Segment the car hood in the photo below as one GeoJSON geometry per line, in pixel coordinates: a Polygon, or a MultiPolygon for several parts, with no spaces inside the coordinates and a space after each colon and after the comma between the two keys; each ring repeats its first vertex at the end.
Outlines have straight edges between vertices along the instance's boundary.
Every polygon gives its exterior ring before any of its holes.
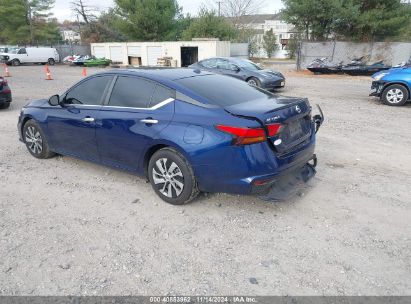
{"type": "Polygon", "coordinates": [[[307,115],[311,110],[311,106],[306,98],[300,98],[281,96],[274,96],[270,98],[264,98],[238,104],[226,107],[223,109],[234,115],[255,118],[264,123],[283,122],[294,116],[307,115]]]}
{"type": "Polygon", "coordinates": [[[395,68],[392,68],[388,70],[380,71],[372,75],[372,78],[374,78],[381,74],[384,74],[385,76],[389,75],[398,74],[411,74],[411,67],[399,67],[395,68]]]}
{"type": "Polygon", "coordinates": [[[33,100],[28,103],[25,107],[50,107],[49,102],[48,104],[48,99],[40,99],[36,100],[33,100]]]}
{"type": "Polygon", "coordinates": [[[266,69],[264,70],[262,70],[254,71],[254,73],[267,77],[265,76],[269,76],[279,78],[284,78],[283,74],[279,72],[274,71],[266,69]]]}

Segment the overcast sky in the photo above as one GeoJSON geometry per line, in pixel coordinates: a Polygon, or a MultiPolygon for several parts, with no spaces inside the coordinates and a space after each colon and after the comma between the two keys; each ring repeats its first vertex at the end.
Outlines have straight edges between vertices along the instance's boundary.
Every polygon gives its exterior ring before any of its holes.
{"type": "MultiPolygon", "coordinates": [[[[76,19],[70,9],[70,0],[56,0],[54,8],[52,11],[55,17],[62,21],[66,19],[71,20],[76,19]]],[[[184,13],[196,14],[201,4],[211,5],[217,1],[211,0],[178,0],[179,5],[183,7],[184,13]]],[[[265,0],[265,5],[261,9],[259,13],[274,13],[282,8],[282,4],[281,0],[265,0]]],[[[89,5],[95,6],[102,10],[105,10],[110,7],[114,5],[114,0],[86,0],[85,2],[89,5]]]]}

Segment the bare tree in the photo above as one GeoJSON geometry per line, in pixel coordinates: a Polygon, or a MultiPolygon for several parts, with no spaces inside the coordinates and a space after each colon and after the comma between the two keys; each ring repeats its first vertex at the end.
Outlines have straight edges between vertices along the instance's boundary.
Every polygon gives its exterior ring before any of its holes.
{"type": "Polygon", "coordinates": [[[81,16],[81,17],[86,24],[86,25],[90,25],[90,22],[96,19],[96,15],[98,11],[96,7],[88,5],[85,0],[75,0],[71,2],[71,8],[73,12],[77,15],[81,16]]]}
{"type": "Polygon", "coordinates": [[[267,0],[221,0],[221,11],[224,16],[229,17],[235,27],[238,29],[244,28],[248,23],[245,17],[246,16],[257,14],[265,3],[267,0]]]}

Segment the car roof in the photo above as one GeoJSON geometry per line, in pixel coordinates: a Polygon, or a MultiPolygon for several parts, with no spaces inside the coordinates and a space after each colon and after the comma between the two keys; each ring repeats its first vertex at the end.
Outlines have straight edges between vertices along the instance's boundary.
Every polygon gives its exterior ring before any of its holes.
{"type": "Polygon", "coordinates": [[[151,68],[147,68],[125,69],[117,69],[106,72],[112,74],[117,74],[139,76],[158,81],[172,81],[185,78],[192,77],[209,75],[214,74],[209,72],[198,70],[200,69],[182,68],[162,68],[155,67],[151,68]]]}
{"type": "Polygon", "coordinates": [[[200,61],[203,61],[211,59],[223,59],[231,61],[240,61],[244,60],[245,61],[249,61],[249,59],[236,57],[224,57],[218,56],[220,57],[211,57],[200,61]]]}
{"type": "Polygon", "coordinates": [[[146,79],[154,81],[164,85],[188,96],[204,103],[209,103],[208,101],[177,81],[176,80],[195,77],[199,77],[211,75],[222,77],[226,77],[211,72],[203,71],[199,69],[183,68],[162,68],[155,67],[151,68],[146,68],[124,69],[115,69],[108,71],[91,75],[88,77],[100,76],[104,75],[133,76],[142,77],[146,79]]]}

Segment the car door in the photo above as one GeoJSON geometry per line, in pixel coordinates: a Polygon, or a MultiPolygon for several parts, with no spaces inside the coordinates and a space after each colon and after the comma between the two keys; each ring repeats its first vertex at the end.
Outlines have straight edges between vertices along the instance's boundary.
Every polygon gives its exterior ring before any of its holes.
{"type": "Polygon", "coordinates": [[[62,105],[52,109],[48,115],[48,120],[49,141],[53,151],[74,156],[93,161],[99,161],[99,156],[96,141],[96,123],[105,93],[113,80],[113,76],[107,75],[102,76],[96,76],[83,81],[68,90],[66,94],[62,96],[62,105]]]}
{"type": "Polygon", "coordinates": [[[17,53],[16,56],[16,57],[21,63],[25,63],[30,62],[27,51],[26,52],[26,48],[20,48],[17,53]]]}
{"type": "Polygon", "coordinates": [[[147,146],[158,134],[163,129],[170,123],[174,113],[174,105],[175,91],[150,80],[135,76],[118,76],[111,90],[110,95],[106,99],[105,104],[101,110],[96,133],[97,142],[101,159],[106,164],[134,171],[138,171],[143,168],[138,167],[140,157],[147,146]]]}
{"type": "Polygon", "coordinates": [[[244,80],[244,76],[239,67],[225,59],[218,59],[217,64],[217,66],[219,73],[243,80],[244,80]]]}

